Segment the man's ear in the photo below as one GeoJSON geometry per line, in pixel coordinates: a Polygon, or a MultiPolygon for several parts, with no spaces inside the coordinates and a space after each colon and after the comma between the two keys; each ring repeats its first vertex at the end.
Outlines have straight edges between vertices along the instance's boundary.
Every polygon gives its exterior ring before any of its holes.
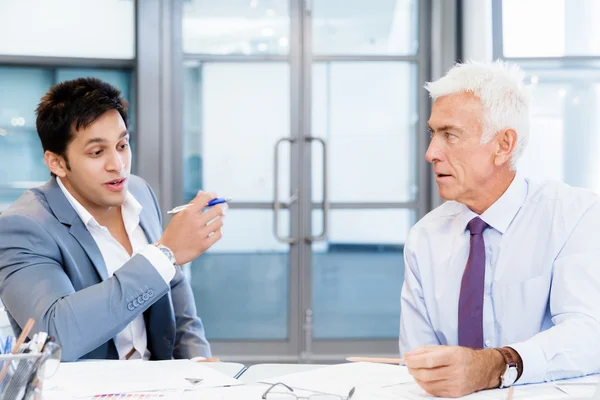
{"type": "Polygon", "coordinates": [[[45,151],[44,156],[44,160],[50,171],[60,178],[64,178],[68,170],[69,170],[67,160],[66,162],[65,158],[53,152],[49,151],[45,151]]]}
{"type": "Polygon", "coordinates": [[[513,129],[508,129],[500,132],[496,137],[496,151],[494,155],[494,163],[496,166],[500,166],[510,161],[512,154],[516,147],[517,141],[517,132],[513,129]]]}

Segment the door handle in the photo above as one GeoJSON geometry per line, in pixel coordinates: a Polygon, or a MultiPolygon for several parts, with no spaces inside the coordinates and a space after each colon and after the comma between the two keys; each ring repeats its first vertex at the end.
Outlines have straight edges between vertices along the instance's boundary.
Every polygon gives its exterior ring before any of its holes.
{"type": "MultiPolygon", "coordinates": [[[[273,218],[273,229],[275,238],[282,243],[294,244],[297,240],[292,237],[282,237],[279,233],[279,214],[282,204],[279,200],[278,194],[279,188],[279,148],[281,143],[285,142],[294,143],[296,139],[292,137],[284,137],[277,140],[274,150],[274,188],[273,209],[274,213],[273,218]]],[[[298,197],[297,193],[294,193],[288,201],[288,205],[291,205],[298,197]]]]}
{"type": "Polygon", "coordinates": [[[327,144],[325,140],[318,137],[309,136],[305,137],[305,141],[311,142],[315,141],[320,143],[323,148],[323,155],[322,159],[323,167],[323,185],[322,189],[323,193],[323,204],[322,208],[323,212],[323,218],[322,233],[317,236],[310,236],[306,238],[306,242],[313,242],[322,241],[326,239],[328,235],[328,219],[330,206],[328,194],[327,163],[327,144]]]}

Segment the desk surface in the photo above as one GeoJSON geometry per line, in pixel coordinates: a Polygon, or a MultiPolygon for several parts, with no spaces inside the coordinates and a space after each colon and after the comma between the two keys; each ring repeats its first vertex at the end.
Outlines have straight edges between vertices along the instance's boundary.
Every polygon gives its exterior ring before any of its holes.
{"type": "Polygon", "coordinates": [[[251,383],[260,382],[270,378],[295,373],[303,372],[324,367],[327,365],[313,364],[258,364],[247,367],[249,368],[237,379],[245,383],[251,383]]]}
{"type": "MultiPolygon", "coordinates": [[[[246,370],[243,364],[229,362],[208,362],[203,365],[231,377],[239,376],[238,380],[246,385],[221,388],[236,398],[242,398],[246,400],[259,399],[264,388],[262,384],[252,385],[252,383],[260,382],[280,376],[320,369],[329,365],[313,364],[259,364],[250,366],[246,370]],[[252,393],[251,398],[245,395],[252,393]],[[245,371],[240,376],[240,371],[245,371]]],[[[598,375],[583,378],[538,385],[522,385],[515,388],[515,398],[525,398],[550,399],[554,400],[559,399],[579,400],[587,396],[592,396],[598,383],[598,375]]],[[[51,400],[62,400],[71,399],[70,395],[59,387],[58,391],[52,389],[44,391],[44,399],[51,400]]],[[[396,399],[402,397],[402,390],[397,390],[396,386],[403,388],[403,386],[392,385],[391,392],[383,392],[383,398],[390,399],[396,399]]],[[[504,400],[506,395],[504,390],[486,392],[484,398],[504,400]]],[[[357,389],[357,400],[372,399],[370,391],[362,393],[357,389]]],[[[216,397],[209,396],[211,389],[202,389],[207,391],[208,398],[213,399],[217,398],[222,399],[222,392],[216,397]]],[[[188,398],[197,398],[198,392],[190,390],[188,398]]],[[[106,363],[106,367],[110,368],[111,361],[106,363]]],[[[137,363],[131,361],[133,369],[137,363]]]]}

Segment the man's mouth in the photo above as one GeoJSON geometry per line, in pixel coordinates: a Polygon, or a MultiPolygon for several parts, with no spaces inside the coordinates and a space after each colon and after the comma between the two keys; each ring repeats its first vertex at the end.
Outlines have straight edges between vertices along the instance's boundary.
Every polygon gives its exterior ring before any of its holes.
{"type": "Polygon", "coordinates": [[[110,189],[116,190],[121,189],[124,185],[125,180],[126,182],[126,178],[120,178],[105,183],[106,186],[110,189]]]}

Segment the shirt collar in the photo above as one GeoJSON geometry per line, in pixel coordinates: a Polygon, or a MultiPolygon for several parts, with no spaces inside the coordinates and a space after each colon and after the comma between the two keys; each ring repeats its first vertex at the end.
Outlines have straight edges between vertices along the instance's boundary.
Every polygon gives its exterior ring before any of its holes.
{"type": "MultiPolygon", "coordinates": [[[[85,209],[66,188],[59,177],[56,177],[57,184],[86,227],[91,226],[100,226],[93,216],[85,209]]],[[[142,209],[141,205],[129,191],[126,192],[125,200],[122,206],[123,219],[127,226],[127,221],[130,221],[134,220],[136,225],[139,224],[139,215],[142,209]]]]}
{"type": "Polygon", "coordinates": [[[527,182],[518,172],[515,177],[507,189],[499,199],[495,202],[482,214],[478,215],[472,211],[466,206],[463,205],[464,209],[461,215],[461,223],[466,228],[469,221],[474,217],[478,216],[489,225],[501,233],[504,234],[512,221],[523,204],[527,195],[528,187],[527,182]]]}

